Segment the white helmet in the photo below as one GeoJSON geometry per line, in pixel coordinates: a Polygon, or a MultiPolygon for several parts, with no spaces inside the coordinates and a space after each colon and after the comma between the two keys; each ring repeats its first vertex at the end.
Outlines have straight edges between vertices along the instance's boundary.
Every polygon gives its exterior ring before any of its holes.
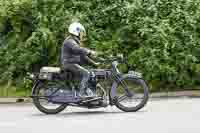
{"type": "Polygon", "coordinates": [[[76,36],[79,36],[80,38],[81,34],[86,34],[86,31],[83,25],[77,22],[73,22],[72,25],[71,23],[68,29],[68,32],[76,36]]]}

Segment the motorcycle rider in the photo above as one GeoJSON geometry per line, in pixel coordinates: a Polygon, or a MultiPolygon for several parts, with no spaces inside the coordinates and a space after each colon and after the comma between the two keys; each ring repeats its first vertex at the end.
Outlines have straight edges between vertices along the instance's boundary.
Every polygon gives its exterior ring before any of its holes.
{"type": "MultiPolygon", "coordinates": [[[[69,26],[68,31],[70,35],[64,40],[64,41],[61,52],[61,61],[63,66],[65,70],[68,70],[74,74],[77,74],[81,76],[81,80],[80,87],[79,96],[83,98],[93,95],[90,93],[89,95],[86,91],[87,87],[87,83],[89,79],[90,75],[90,73],[87,69],[80,65],[86,64],[85,63],[87,62],[85,61],[90,62],[87,57],[91,55],[96,56],[96,52],[88,49],[86,48],[81,47],[81,43],[86,35],[86,31],[83,25],[78,22],[74,22],[69,26]]],[[[92,92],[91,90],[88,92],[92,92]]]]}

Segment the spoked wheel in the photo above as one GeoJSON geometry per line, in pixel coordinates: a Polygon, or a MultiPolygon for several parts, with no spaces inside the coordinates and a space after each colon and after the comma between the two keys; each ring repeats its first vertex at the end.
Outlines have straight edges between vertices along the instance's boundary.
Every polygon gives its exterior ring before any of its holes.
{"type": "Polygon", "coordinates": [[[125,75],[122,80],[122,82],[117,84],[117,86],[116,91],[117,95],[115,98],[115,105],[120,109],[123,111],[128,112],[133,112],[137,111],[142,108],[144,107],[148,100],[149,92],[148,86],[147,85],[143,79],[140,79],[132,77],[125,75]]]}
{"type": "Polygon", "coordinates": [[[48,93],[48,91],[50,92],[54,92],[54,90],[58,89],[56,88],[58,87],[53,84],[46,83],[42,83],[38,84],[33,93],[34,97],[33,98],[33,102],[36,107],[42,112],[46,114],[56,114],[64,110],[67,106],[66,104],[54,104],[50,102],[49,101],[49,97],[50,93],[48,93]]]}

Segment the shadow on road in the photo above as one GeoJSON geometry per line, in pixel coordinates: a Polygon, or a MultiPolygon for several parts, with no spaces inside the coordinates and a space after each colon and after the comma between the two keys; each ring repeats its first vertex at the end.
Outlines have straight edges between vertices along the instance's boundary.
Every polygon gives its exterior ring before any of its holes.
{"type": "Polygon", "coordinates": [[[144,110],[140,110],[142,111],[134,112],[124,112],[120,111],[116,112],[115,110],[115,112],[99,111],[89,111],[73,112],[66,112],[53,115],[48,115],[40,113],[36,114],[32,114],[33,117],[45,117],[53,116],[60,117],[58,116],[64,117],[62,116],[67,117],[78,117],[82,116],[80,117],[96,116],[102,116],[109,115],[107,116],[111,115],[109,116],[114,115],[124,115],[132,113],[133,114],[143,113],[147,112],[144,110]]]}

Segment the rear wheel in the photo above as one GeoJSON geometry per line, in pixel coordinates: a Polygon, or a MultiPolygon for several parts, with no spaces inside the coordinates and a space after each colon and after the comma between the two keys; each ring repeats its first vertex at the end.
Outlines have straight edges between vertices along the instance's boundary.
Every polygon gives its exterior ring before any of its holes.
{"type": "Polygon", "coordinates": [[[67,106],[66,104],[54,104],[50,102],[49,103],[48,97],[45,93],[48,91],[46,90],[57,89],[57,86],[54,84],[43,83],[42,82],[38,84],[35,89],[33,93],[33,102],[34,104],[37,108],[38,109],[42,112],[46,114],[56,114],[64,110],[67,106]]]}
{"type": "Polygon", "coordinates": [[[114,101],[115,99],[115,105],[120,109],[123,111],[128,112],[133,112],[137,111],[145,106],[148,100],[149,95],[149,91],[148,87],[146,83],[143,79],[139,79],[134,77],[131,77],[127,75],[125,75],[121,80],[122,82],[117,84],[116,91],[117,94],[116,95],[114,101]]]}

